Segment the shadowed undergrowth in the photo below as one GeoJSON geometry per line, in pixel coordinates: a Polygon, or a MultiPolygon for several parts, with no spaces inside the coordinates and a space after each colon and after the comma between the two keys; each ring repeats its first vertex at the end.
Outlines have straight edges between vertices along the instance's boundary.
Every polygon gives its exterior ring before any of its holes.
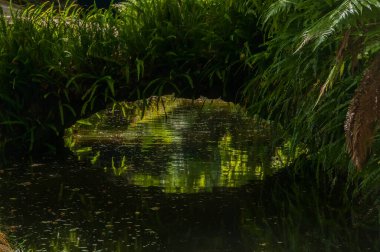
{"type": "Polygon", "coordinates": [[[259,45],[258,32],[253,25],[257,20],[254,13],[247,13],[240,4],[211,1],[179,1],[166,0],[129,2],[116,10],[94,10],[85,12],[73,5],[68,5],[62,13],[46,4],[38,7],[32,6],[22,12],[13,13],[11,25],[3,16],[1,24],[1,67],[0,78],[3,110],[0,115],[2,123],[2,152],[14,149],[32,152],[40,152],[47,147],[53,151],[58,146],[64,130],[78,119],[95,112],[116,100],[128,100],[145,99],[153,95],[161,95],[174,92],[180,96],[197,98],[200,94],[211,97],[223,97],[230,100],[239,101],[238,91],[251,70],[245,66],[243,55],[245,50],[259,45]]]}

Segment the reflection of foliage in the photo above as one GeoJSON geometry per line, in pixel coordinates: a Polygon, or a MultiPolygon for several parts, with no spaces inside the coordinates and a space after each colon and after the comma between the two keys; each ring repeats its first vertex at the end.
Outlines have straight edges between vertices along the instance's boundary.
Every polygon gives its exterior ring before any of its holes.
{"type": "MultiPolygon", "coordinates": [[[[49,251],[54,252],[65,252],[76,251],[78,247],[82,246],[84,245],[79,236],[77,228],[71,228],[71,229],[60,231],[62,232],[57,232],[54,237],[52,237],[50,241],[48,241],[50,245],[49,247],[49,251]]],[[[36,251],[40,251],[40,246],[37,246],[40,244],[36,244],[31,246],[27,248],[27,251],[33,252],[36,251]]]]}
{"type": "Polygon", "coordinates": [[[301,148],[300,146],[293,147],[290,141],[286,141],[281,147],[276,148],[275,153],[275,154],[272,159],[272,163],[271,165],[272,167],[276,167],[277,169],[286,167],[287,166],[291,165],[293,161],[303,154],[307,154],[308,151],[306,147],[301,148]]]}
{"type": "Polygon", "coordinates": [[[109,123],[116,121],[118,117],[125,117],[115,109],[111,114],[108,110],[99,114],[98,118],[102,118],[102,122],[98,123],[94,120],[93,125],[82,125],[76,129],[76,145],[72,149],[79,155],[88,159],[99,168],[103,167],[112,176],[118,176],[130,183],[146,187],[152,186],[163,187],[166,192],[193,192],[208,191],[215,187],[236,187],[245,183],[250,179],[261,179],[274,172],[271,162],[275,150],[268,145],[272,129],[270,124],[246,117],[245,112],[238,106],[218,100],[193,100],[177,99],[158,108],[156,100],[146,107],[144,117],[140,119],[139,110],[130,113],[129,118],[135,118],[133,113],[137,113],[138,120],[132,120],[122,128],[109,123]],[[85,152],[88,146],[92,146],[92,153],[85,152]],[[115,153],[115,145],[119,150],[115,153]]]}
{"type": "Polygon", "coordinates": [[[152,127],[147,129],[144,133],[139,139],[141,139],[141,145],[142,149],[148,149],[157,144],[162,145],[169,145],[175,143],[176,137],[173,131],[170,130],[163,127],[152,127]],[[159,136],[159,138],[158,139],[151,136],[159,136]]]}
{"type": "MultiPolygon", "coordinates": [[[[119,176],[125,174],[128,170],[128,165],[126,163],[126,158],[124,155],[121,160],[119,165],[115,164],[114,157],[112,157],[111,162],[111,168],[112,172],[115,176],[119,176]]],[[[109,169],[106,167],[104,167],[105,171],[106,171],[109,169]]]]}
{"type": "MultiPolygon", "coordinates": [[[[79,120],[70,128],[66,130],[65,138],[67,147],[72,148],[75,146],[75,137],[100,138],[99,131],[106,131],[110,129],[110,126],[113,129],[121,127],[122,129],[126,129],[130,127],[135,127],[140,124],[144,124],[144,122],[153,120],[169,113],[174,109],[182,104],[182,99],[176,99],[172,96],[165,96],[163,97],[151,97],[146,100],[141,100],[134,102],[115,102],[110,107],[87,118],[79,120]],[[84,133],[86,134],[79,134],[79,132],[84,133]]],[[[114,139],[118,139],[127,137],[129,136],[122,133],[114,134],[114,139]]],[[[105,140],[112,140],[112,136],[108,133],[105,140]]]]}
{"type": "MultiPolygon", "coordinates": [[[[236,186],[236,181],[238,181],[235,176],[240,176],[242,177],[246,176],[249,171],[249,169],[247,166],[248,159],[248,155],[246,151],[233,149],[231,146],[231,134],[226,134],[219,142],[219,149],[221,161],[221,173],[224,186],[230,187],[232,186],[236,186]]],[[[259,174],[258,178],[262,178],[262,174],[259,174]]]]}
{"type": "Polygon", "coordinates": [[[76,148],[74,152],[77,156],[79,161],[80,160],[84,159],[92,155],[92,150],[93,150],[91,146],[84,146],[86,147],[76,148]]]}
{"type": "Polygon", "coordinates": [[[97,151],[95,155],[93,156],[91,160],[91,164],[94,164],[92,165],[96,164],[100,156],[100,151],[97,151]]]}

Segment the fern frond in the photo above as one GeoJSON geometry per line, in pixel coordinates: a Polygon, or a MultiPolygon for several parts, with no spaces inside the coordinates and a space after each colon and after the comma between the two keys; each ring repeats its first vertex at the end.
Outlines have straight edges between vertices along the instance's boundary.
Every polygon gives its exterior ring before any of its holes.
{"type": "MultiPolygon", "coordinates": [[[[361,15],[365,9],[372,11],[380,11],[380,1],[376,0],[346,0],[336,8],[332,10],[315,23],[302,34],[302,40],[296,51],[298,51],[311,41],[315,41],[314,49],[318,47],[329,38],[333,34],[342,30],[356,25],[357,17],[361,15]]],[[[364,19],[367,17],[362,17],[362,21],[364,19]]]]}
{"type": "Polygon", "coordinates": [[[268,21],[270,19],[279,14],[288,12],[291,8],[297,4],[298,0],[279,0],[270,5],[267,11],[264,15],[264,23],[265,25],[268,21]]]}

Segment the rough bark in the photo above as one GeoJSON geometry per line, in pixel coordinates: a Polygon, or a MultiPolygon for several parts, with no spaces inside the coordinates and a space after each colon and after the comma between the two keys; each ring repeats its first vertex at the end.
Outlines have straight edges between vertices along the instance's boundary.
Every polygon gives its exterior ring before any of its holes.
{"type": "Polygon", "coordinates": [[[368,159],[377,123],[380,117],[380,111],[379,107],[380,99],[380,53],[375,56],[375,57],[365,72],[363,78],[352,99],[346,116],[345,127],[345,131],[347,147],[353,162],[359,171],[362,169],[368,159]]]}
{"type": "Polygon", "coordinates": [[[12,252],[14,251],[11,247],[6,238],[4,234],[0,232],[0,252],[12,252]]]}

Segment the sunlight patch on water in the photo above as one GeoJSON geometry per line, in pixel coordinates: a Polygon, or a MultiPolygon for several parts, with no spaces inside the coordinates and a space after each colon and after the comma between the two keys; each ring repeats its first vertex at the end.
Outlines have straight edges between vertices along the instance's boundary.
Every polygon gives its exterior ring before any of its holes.
{"type": "Polygon", "coordinates": [[[90,160],[94,166],[102,169],[110,176],[118,176],[123,179],[126,184],[148,187],[159,187],[168,193],[190,193],[210,191],[215,187],[239,187],[251,180],[260,180],[281,168],[277,163],[273,167],[271,163],[275,156],[276,147],[270,145],[272,131],[270,124],[248,117],[242,108],[236,105],[218,100],[202,100],[194,101],[182,99],[166,98],[163,102],[153,102],[151,106],[144,109],[137,106],[128,105],[128,112],[124,106],[122,111],[114,108],[97,114],[95,119],[89,117],[88,122],[75,125],[68,137],[72,139],[69,145],[76,154],[79,160],[90,160]]]}

